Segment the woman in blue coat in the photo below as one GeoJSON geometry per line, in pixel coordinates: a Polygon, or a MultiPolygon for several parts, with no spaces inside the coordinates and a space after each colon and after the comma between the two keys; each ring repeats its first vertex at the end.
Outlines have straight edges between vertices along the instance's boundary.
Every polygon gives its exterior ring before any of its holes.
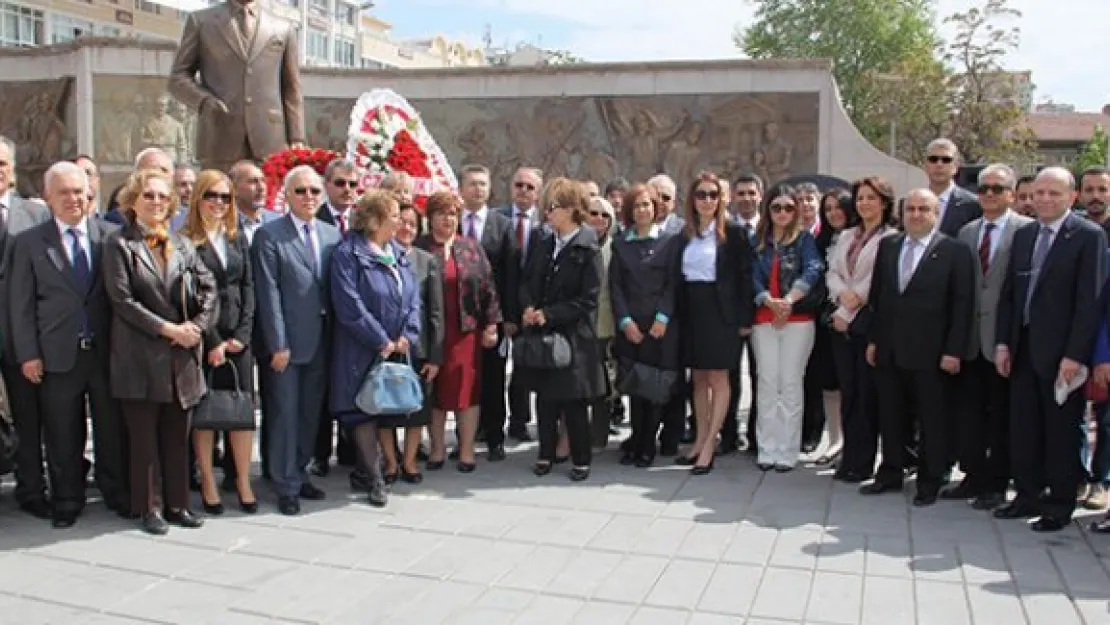
{"type": "Polygon", "coordinates": [[[355,404],[355,398],[370,368],[380,359],[407,357],[419,340],[421,312],[419,285],[401,248],[393,239],[400,223],[399,205],[390,193],[374,190],[364,195],[355,208],[347,235],[335,250],[331,266],[331,291],[335,320],[331,366],[330,409],[347,430],[361,456],[362,466],[369,468],[369,503],[378,508],[387,504],[387,496],[380,468],[376,416],[362,413],[355,404]]]}

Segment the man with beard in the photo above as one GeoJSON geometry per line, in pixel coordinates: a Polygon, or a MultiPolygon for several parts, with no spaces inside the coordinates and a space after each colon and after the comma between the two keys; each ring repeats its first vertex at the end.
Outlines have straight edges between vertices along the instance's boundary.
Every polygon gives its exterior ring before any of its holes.
{"type": "MultiPolygon", "coordinates": [[[[1094,441],[1090,445],[1087,437],[1083,436],[1083,459],[1087,472],[1085,482],[1078,487],[1077,496],[1078,503],[1088,510],[1100,510],[1106,508],[1108,501],[1107,487],[1110,483],[1110,422],[1110,404],[1100,403],[1092,405],[1096,426],[1094,441]]],[[[1094,167],[1083,172],[1080,179],[1079,204],[1083,207],[1088,218],[1100,226],[1110,235],[1110,169],[1102,167],[1094,167]]],[[[1083,427],[1086,434],[1086,422],[1083,427]]]]}
{"type": "Polygon", "coordinates": [[[1031,175],[1020,176],[1017,182],[1015,193],[1015,198],[1014,210],[1019,214],[1027,217],[1036,218],[1034,203],[1034,185],[1035,177],[1031,175]]]}

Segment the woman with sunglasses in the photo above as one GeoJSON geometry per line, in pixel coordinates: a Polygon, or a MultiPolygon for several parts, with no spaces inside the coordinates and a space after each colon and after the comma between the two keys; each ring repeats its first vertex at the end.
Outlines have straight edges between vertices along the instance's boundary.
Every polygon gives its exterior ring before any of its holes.
{"type": "MultiPolygon", "coordinates": [[[[228,177],[217,170],[205,170],[198,175],[182,234],[196,246],[198,256],[215,278],[219,304],[217,322],[206,329],[204,338],[205,374],[213,389],[237,390],[253,396],[253,362],[250,346],[253,329],[255,301],[249,246],[238,228],[239,220],[232,186],[228,177]]],[[[226,433],[241,511],[249,514],[257,512],[257,501],[250,484],[250,468],[254,426],[253,422],[247,427],[226,433]]],[[[199,471],[203,510],[209,515],[221,515],[224,510],[213,474],[214,430],[197,429],[193,433],[193,443],[199,471]]]]}
{"type": "Polygon", "coordinates": [[[758,363],[759,413],[756,426],[759,445],[757,463],[761,470],[791,471],[795,466],[800,452],[804,402],[804,375],[815,337],[815,316],[824,299],[820,292],[807,299],[808,294],[819,286],[824,266],[818,254],[814,238],[804,227],[800,210],[792,187],[782,185],[772,189],[765,197],[754,239],[755,260],[753,270],[754,303],[757,307],[751,343],[758,363]]]}
{"type": "Polygon", "coordinates": [[[729,370],[739,365],[742,337],[750,332],[753,319],[751,249],[746,232],[739,225],[728,223],[726,205],[719,179],[714,173],[702,172],[693,182],[686,196],[685,223],[682,230],[685,242],[681,255],[682,284],[680,310],[680,326],[686,329],[684,343],[686,364],[690,368],[697,436],[688,453],[675,459],[679,465],[692,466],[693,475],[706,475],[712,470],[718,432],[723,424],[730,400],[729,370]]]}
{"type": "Polygon", "coordinates": [[[129,225],[109,235],[104,244],[103,265],[106,289],[114,313],[110,332],[111,392],[121,402],[121,411],[128,430],[132,513],[140,517],[142,530],[155,535],[166,534],[170,523],[187,528],[201,527],[203,521],[188,509],[188,425],[191,411],[206,391],[198,349],[216,311],[217,299],[215,280],[188,239],[168,231],[170,215],[176,203],[171,176],[158,170],[144,169],[131,174],[119,200],[129,225]],[[187,272],[193,274],[194,291],[185,303],[177,293],[187,272]]]}

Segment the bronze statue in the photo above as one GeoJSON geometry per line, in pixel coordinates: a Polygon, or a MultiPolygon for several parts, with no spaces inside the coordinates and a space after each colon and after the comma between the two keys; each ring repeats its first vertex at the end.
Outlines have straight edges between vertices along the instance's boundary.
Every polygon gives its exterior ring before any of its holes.
{"type": "Polygon", "coordinates": [[[225,170],[240,159],[264,160],[270,154],[304,142],[305,129],[296,32],[285,22],[265,12],[255,0],[234,0],[192,13],[187,19],[171,71],[169,90],[178,100],[198,112],[196,158],[203,167],[225,170]]]}

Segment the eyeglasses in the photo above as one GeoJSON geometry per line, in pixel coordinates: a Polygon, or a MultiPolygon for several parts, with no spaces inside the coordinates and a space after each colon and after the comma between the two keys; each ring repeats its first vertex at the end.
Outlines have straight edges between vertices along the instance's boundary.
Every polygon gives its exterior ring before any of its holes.
{"type": "Polygon", "coordinates": [[[933,211],[932,207],[925,205],[916,206],[907,204],[903,208],[904,213],[920,213],[924,214],[933,211]]]}
{"type": "Polygon", "coordinates": [[[955,160],[953,156],[943,155],[927,155],[927,161],[934,164],[938,163],[951,164],[955,160]]]}
{"type": "Polygon", "coordinates": [[[996,195],[1000,195],[1010,190],[1010,187],[1000,184],[996,184],[992,185],[978,185],[978,194],[984,195],[988,193],[992,193],[996,195]]]}
{"type": "Polygon", "coordinates": [[[296,195],[303,196],[309,194],[313,196],[318,196],[322,193],[322,189],[318,187],[297,187],[293,190],[296,195]]]}
{"type": "Polygon", "coordinates": [[[714,190],[709,191],[703,190],[698,190],[694,192],[694,197],[698,200],[717,200],[720,196],[719,192],[714,190]]]}
{"type": "Polygon", "coordinates": [[[590,214],[593,217],[609,217],[604,212],[600,211],[591,211],[590,214]]]}
{"type": "Polygon", "coordinates": [[[770,205],[770,211],[773,213],[780,213],[784,212],[791,213],[795,212],[796,208],[793,203],[783,202],[779,203],[777,202],[770,205]]]}
{"type": "Polygon", "coordinates": [[[521,189],[530,191],[534,191],[536,188],[536,186],[530,183],[525,182],[521,181],[514,182],[514,188],[521,189]]]}
{"type": "Polygon", "coordinates": [[[562,208],[567,208],[553,203],[546,208],[545,211],[549,213],[562,208]]]}
{"type": "Polygon", "coordinates": [[[662,201],[667,202],[671,201],[673,198],[673,196],[668,194],[660,194],[660,197],[662,201]]]}
{"type": "Polygon", "coordinates": [[[346,188],[352,189],[356,189],[358,184],[358,180],[338,179],[331,181],[333,185],[341,189],[346,188]]]}
{"type": "Polygon", "coordinates": [[[142,193],[142,198],[147,201],[168,201],[171,199],[169,195],[164,193],[151,191],[147,191],[142,193]]]}
{"type": "Polygon", "coordinates": [[[202,194],[202,198],[207,201],[218,202],[225,204],[229,204],[232,199],[231,193],[221,193],[214,191],[207,191],[202,194]]]}

